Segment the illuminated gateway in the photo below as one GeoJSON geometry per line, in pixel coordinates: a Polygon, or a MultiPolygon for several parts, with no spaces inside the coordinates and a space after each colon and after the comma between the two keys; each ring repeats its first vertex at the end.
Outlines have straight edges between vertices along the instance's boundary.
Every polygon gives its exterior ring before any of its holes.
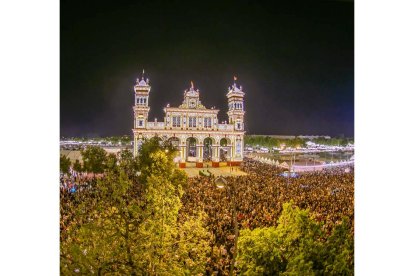
{"type": "Polygon", "coordinates": [[[164,108],[164,121],[158,122],[156,118],[154,122],[148,122],[149,106],[149,95],[151,88],[149,84],[149,79],[144,80],[144,75],[140,79],[138,78],[134,87],[135,99],[135,105],[133,106],[134,116],[134,126],[133,130],[134,138],[134,155],[138,154],[140,146],[144,139],[148,139],[152,137],[157,136],[165,140],[170,140],[172,144],[179,149],[179,154],[175,160],[182,168],[186,167],[186,162],[195,162],[197,167],[203,167],[203,162],[211,161],[213,167],[218,167],[220,161],[227,161],[227,165],[239,165],[243,159],[244,137],[244,93],[241,86],[237,87],[236,82],[228,89],[227,95],[228,101],[228,122],[220,124],[217,117],[219,110],[212,108],[207,108],[201,103],[199,95],[199,90],[194,88],[192,81],[190,89],[184,91],[184,99],[182,104],[177,107],[170,107],[169,104],[164,108]]]}

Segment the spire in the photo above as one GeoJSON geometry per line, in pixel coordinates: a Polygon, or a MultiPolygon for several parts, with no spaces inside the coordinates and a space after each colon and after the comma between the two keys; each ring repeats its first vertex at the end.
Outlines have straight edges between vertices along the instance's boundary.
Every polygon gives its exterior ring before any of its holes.
{"type": "Polygon", "coordinates": [[[237,80],[237,76],[234,75],[233,78],[234,82],[233,85],[228,88],[228,93],[233,92],[239,93],[243,93],[242,88],[242,86],[238,87],[236,82],[237,80]]]}
{"type": "Polygon", "coordinates": [[[191,89],[195,90],[194,89],[194,85],[192,80],[191,82],[191,89]]]}
{"type": "Polygon", "coordinates": [[[232,77],[234,78],[233,90],[236,91],[240,90],[239,89],[237,86],[236,82],[237,78],[236,76],[232,77]]]}
{"type": "Polygon", "coordinates": [[[148,76],[145,80],[144,76],[145,78],[145,71],[143,68],[141,78],[141,80],[138,76],[137,81],[137,85],[142,86],[148,86],[149,84],[149,80],[148,76]]]}

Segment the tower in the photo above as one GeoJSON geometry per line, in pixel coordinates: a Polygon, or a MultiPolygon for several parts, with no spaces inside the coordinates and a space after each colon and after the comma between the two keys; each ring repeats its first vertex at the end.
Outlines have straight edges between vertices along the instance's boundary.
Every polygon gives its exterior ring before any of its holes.
{"type": "Polygon", "coordinates": [[[238,87],[237,86],[236,82],[237,78],[235,76],[234,79],[234,84],[230,87],[229,87],[227,95],[226,95],[228,99],[228,105],[229,109],[227,113],[228,115],[229,120],[229,124],[233,124],[234,126],[234,130],[237,131],[244,131],[244,97],[245,93],[242,90],[242,86],[238,87]]]}
{"type": "Polygon", "coordinates": [[[199,94],[199,90],[198,89],[196,90],[194,89],[194,85],[192,81],[191,82],[191,86],[189,90],[185,90],[184,93],[184,100],[183,105],[187,107],[188,108],[197,108],[200,104],[199,94]]]}
{"type": "Polygon", "coordinates": [[[230,164],[239,164],[243,159],[244,137],[244,113],[245,115],[244,106],[244,96],[245,94],[242,90],[242,86],[238,87],[236,83],[237,78],[234,76],[234,84],[230,87],[229,87],[227,95],[229,108],[227,114],[228,114],[229,122],[233,129],[234,133],[231,138],[231,155],[230,164]]]}
{"type": "Polygon", "coordinates": [[[133,108],[134,112],[134,128],[141,129],[146,129],[148,121],[148,116],[150,108],[148,104],[149,95],[151,88],[149,85],[149,79],[144,80],[144,71],[143,71],[141,79],[137,78],[136,83],[134,87],[135,95],[135,104],[133,108]]]}
{"type": "Polygon", "coordinates": [[[148,124],[148,116],[150,108],[148,104],[149,95],[151,88],[149,85],[149,79],[144,80],[144,69],[143,71],[141,79],[137,78],[136,83],[134,87],[134,93],[135,99],[133,108],[134,114],[134,156],[136,156],[140,147],[142,143],[142,136],[140,132],[141,131],[146,129],[148,124]]]}

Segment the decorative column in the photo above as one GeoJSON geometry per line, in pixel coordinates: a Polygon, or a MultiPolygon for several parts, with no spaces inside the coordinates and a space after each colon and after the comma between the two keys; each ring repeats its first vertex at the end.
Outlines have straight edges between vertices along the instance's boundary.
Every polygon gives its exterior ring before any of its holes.
{"type": "Polygon", "coordinates": [[[234,155],[234,142],[231,138],[230,140],[230,145],[228,145],[229,155],[229,159],[227,163],[228,166],[232,166],[233,165],[234,155]]]}
{"type": "Polygon", "coordinates": [[[186,143],[185,143],[180,146],[181,148],[181,159],[179,165],[180,168],[185,168],[186,166],[186,161],[187,151],[187,147],[186,143]]]}
{"type": "Polygon", "coordinates": [[[238,137],[234,139],[234,143],[233,147],[234,153],[234,157],[231,164],[237,166],[240,165],[243,160],[243,140],[240,138],[242,137],[238,137]]]}
{"type": "Polygon", "coordinates": [[[212,166],[215,167],[219,167],[219,147],[220,145],[218,144],[216,144],[211,147],[213,147],[212,160],[212,166]]]}
{"type": "Polygon", "coordinates": [[[199,144],[197,145],[196,156],[197,160],[196,165],[197,168],[203,168],[203,144],[199,144]]]}

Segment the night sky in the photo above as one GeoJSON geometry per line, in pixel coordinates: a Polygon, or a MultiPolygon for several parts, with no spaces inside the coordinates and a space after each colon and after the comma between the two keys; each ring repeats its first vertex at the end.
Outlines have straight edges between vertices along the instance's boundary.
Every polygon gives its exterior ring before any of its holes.
{"type": "Polygon", "coordinates": [[[132,135],[134,94],[133,89],[136,78],[141,76],[143,67],[152,87],[149,102],[151,108],[149,121],[163,119],[163,107],[168,103],[175,107],[182,103],[184,90],[190,87],[190,80],[200,91],[200,99],[207,108],[214,106],[220,109],[219,121],[227,120],[227,104],[225,95],[235,76],[245,92],[246,128],[248,134],[354,136],[354,3],[350,1],[285,1],[280,4],[275,1],[134,1],[130,3],[126,1],[63,1],[61,3],[60,64],[60,127],[62,136],[87,136],[132,135]]]}

